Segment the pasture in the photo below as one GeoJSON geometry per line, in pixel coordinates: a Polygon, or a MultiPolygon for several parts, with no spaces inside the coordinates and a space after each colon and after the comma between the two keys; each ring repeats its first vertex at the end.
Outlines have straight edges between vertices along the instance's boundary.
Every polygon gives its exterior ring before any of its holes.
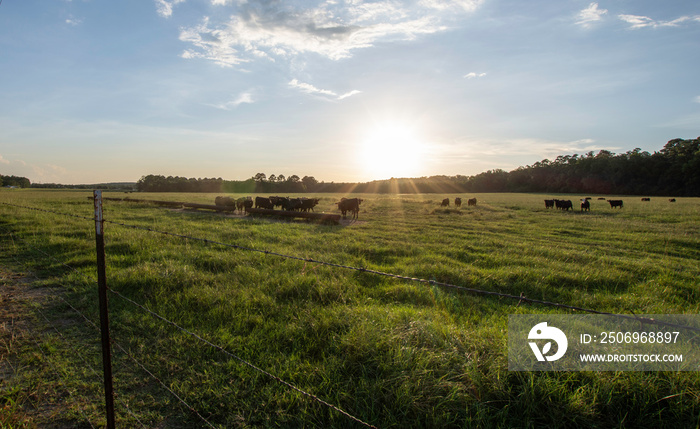
{"type": "MultiPolygon", "coordinates": [[[[253,249],[469,287],[622,314],[700,313],[700,199],[682,198],[671,204],[667,198],[607,197],[625,201],[621,210],[591,195],[590,212],[579,212],[577,195],[501,194],[449,195],[363,195],[358,220],[340,226],[163,208],[141,203],[105,202],[105,220],[240,246],[235,248],[107,223],[105,229],[108,286],[112,290],[226,350],[228,354],[204,344],[117,295],[109,295],[112,339],[124,349],[113,349],[117,427],[209,427],[163,387],[171,389],[214,427],[362,427],[358,423],[234,359],[231,353],[336,406],[378,428],[475,427],[695,427],[700,423],[700,372],[509,372],[507,368],[507,323],[509,314],[562,313],[566,310],[514,301],[247,250],[253,249]],[[573,212],[545,208],[545,198],[572,199],[573,212]],[[454,197],[461,197],[466,203],[455,208],[454,197]],[[476,206],[465,205],[472,196],[479,200],[476,206]],[[450,206],[441,207],[442,198],[450,198],[450,206]]],[[[25,326],[4,319],[0,424],[18,428],[54,421],[73,427],[104,424],[101,369],[98,332],[66,303],[98,324],[94,226],[89,220],[0,204],[0,237],[3,301],[14,276],[45,292],[43,301],[24,307],[25,326]]],[[[0,190],[0,202],[87,217],[93,216],[89,191],[0,190]]],[[[136,198],[213,204],[216,194],[133,194],[136,198]]],[[[343,195],[320,194],[316,212],[338,213],[335,204],[343,195]]],[[[104,192],[105,197],[126,195],[104,192]]]]}

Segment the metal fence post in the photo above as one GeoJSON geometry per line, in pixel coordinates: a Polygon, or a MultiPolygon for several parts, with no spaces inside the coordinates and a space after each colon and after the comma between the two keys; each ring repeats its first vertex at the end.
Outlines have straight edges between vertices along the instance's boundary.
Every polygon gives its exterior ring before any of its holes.
{"type": "Polygon", "coordinates": [[[107,429],[115,429],[115,421],[113,393],[111,354],[111,350],[109,330],[108,307],[106,276],[105,247],[104,244],[104,226],[102,200],[102,190],[94,190],[95,223],[97,263],[99,305],[101,329],[105,398],[107,423],[107,429]]]}

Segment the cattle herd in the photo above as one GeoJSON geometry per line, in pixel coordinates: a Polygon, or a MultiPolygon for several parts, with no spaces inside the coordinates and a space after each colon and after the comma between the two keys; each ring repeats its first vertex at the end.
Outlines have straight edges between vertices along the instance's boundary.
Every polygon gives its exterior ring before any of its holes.
{"type": "MultiPolygon", "coordinates": [[[[571,200],[545,199],[545,209],[554,208],[567,211],[569,210],[573,210],[573,204],[571,200]]],[[[600,200],[606,200],[609,204],[611,208],[623,208],[623,200],[607,200],[603,196],[597,199],[600,200]]],[[[580,211],[590,211],[590,203],[591,197],[587,197],[580,200],[580,211]]],[[[640,199],[643,202],[650,202],[652,198],[644,197],[640,199]]],[[[676,198],[671,198],[668,202],[676,202],[676,198]]]]}
{"type": "MultiPolygon", "coordinates": [[[[295,198],[274,196],[266,197],[249,197],[244,197],[236,199],[229,197],[219,196],[215,198],[215,205],[226,207],[234,207],[241,212],[247,211],[252,208],[259,209],[306,212],[311,211],[319,204],[320,198],[295,198]]],[[[357,218],[359,214],[359,207],[363,200],[358,198],[341,198],[341,201],[335,203],[345,219],[348,212],[351,212],[353,218],[357,218]]]]}
{"type": "Polygon", "coordinates": [[[251,197],[244,197],[236,199],[229,197],[217,196],[215,199],[215,205],[219,206],[228,207],[235,207],[237,210],[242,212],[249,208],[253,207],[253,201],[251,197]]]}
{"type": "MultiPolygon", "coordinates": [[[[571,200],[545,199],[545,208],[555,208],[564,211],[573,210],[573,203],[571,200]]],[[[580,211],[590,211],[590,203],[591,197],[587,197],[580,200],[580,211]]],[[[611,208],[623,208],[623,200],[607,200],[611,208]]],[[[599,198],[599,200],[605,200],[605,198],[599,198]]]]}
{"type": "MultiPolygon", "coordinates": [[[[295,198],[274,196],[266,197],[244,197],[236,199],[219,195],[215,200],[216,206],[233,207],[242,212],[252,208],[273,210],[277,209],[286,211],[313,212],[315,207],[319,204],[320,198],[295,198]]],[[[357,219],[363,199],[357,198],[343,198],[335,203],[345,219],[349,211],[353,219],[357,219]]],[[[544,199],[545,209],[554,208],[564,211],[574,210],[572,200],[544,199]]],[[[580,199],[580,211],[590,211],[592,196],[580,199]]],[[[606,200],[612,208],[623,208],[623,200],[607,200],[603,196],[597,200],[606,200]]],[[[468,206],[477,206],[477,198],[471,198],[467,200],[468,206]]],[[[450,205],[450,198],[444,198],[441,202],[441,206],[446,207],[450,205]]],[[[462,199],[458,197],[453,202],[456,207],[461,207],[462,199]]],[[[648,203],[651,198],[645,197],[640,200],[648,203]]],[[[676,198],[671,198],[668,202],[676,202],[676,198]]]]}
{"type": "MultiPolygon", "coordinates": [[[[470,206],[476,206],[477,204],[477,200],[476,198],[472,198],[467,200],[467,205],[470,206]]],[[[442,200],[441,204],[442,208],[450,205],[450,198],[446,198],[442,200]]],[[[462,202],[461,198],[457,197],[456,199],[455,197],[454,205],[457,207],[461,207],[462,202]]]]}

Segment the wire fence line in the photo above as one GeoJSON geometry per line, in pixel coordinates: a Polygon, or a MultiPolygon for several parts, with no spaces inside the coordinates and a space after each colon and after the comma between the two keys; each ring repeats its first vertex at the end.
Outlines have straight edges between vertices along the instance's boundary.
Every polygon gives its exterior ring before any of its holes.
{"type": "MultiPolygon", "coordinates": [[[[525,297],[522,293],[518,295],[467,287],[439,281],[407,276],[360,267],[328,262],[311,258],[291,255],[198,237],[105,219],[105,223],[132,229],[142,230],[152,233],[234,249],[252,252],[288,259],[359,272],[455,290],[477,295],[497,297],[517,301],[517,306],[522,303],[537,304],[570,310],[610,316],[639,321],[640,323],[659,324],[692,330],[700,332],[699,328],[657,321],[647,318],[640,317],[634,314],[630,315],[618,314],[582,307],[525,297]]],[[[298,392],[319,403],[344,415],[354,421],[368,427],[375,427],[359,419],[336,406],[329,403],[320,398],[297,387],[275,375],[251,363],[228,351],[224,348],[205,339],[199,335],[184,328],[114,290],[108,289],[111,293],[137,307],[162,321],[171,325],[201,342],[220,351],[230,357],[287,387],[298,392]]],[[[215,427],[183,400],[122,347],[118,345],[119,349],[192,411],[210,427],[215,427]]],[[[95,218],[50,210],[8,203],[0,201],[3,205],[76,218],[93,222],[95,218]]],[[[47,256],[52,258],[62,265],[78,273],[79,271],[39,249],[35,249],[47,256]]],[[[84,317],[90,324],[99,329],[95,324],[66,301],[68,305],[84,317]]]]}
{"type": "Polygon", "coordinates": [[[263,374],[281,384],[304,395],[313,400],[344,415],[349,418],[363,425],[372,428],[376,427],[363,421],[336,406],[325,401],[317,396],[307,392],[271,373],[258,367],[253,364],[230,352],[221,346],[213,343],[167,319],[126,297],[116,291],[110,289],[110,292],[138,307],[164,322],[173,326],[201,342],[222,352],[228,356],[249,367],[263,374]]]}
{"type": "MultiPolygon", "coordinates": [[[[42,350],[41,345],[37,342],[36,338],[32,337],[32,341],[35,345],[37,349],[43,357],[45,362],[49,363],[49,366],[54,374],[65,384],[63,377],[59,374],[58,370],[54,366],[50,365],[50,361],[46,353],[42,350]]],[[[95,429],[95,427],[85,413],[83,412],[82,408],[78,407],[79,412],[90,426],[91,428],[95,429]]],[[[68,393],[69,397],[73,398],[73,394],[70,391],[70,389],[66,389],[67,394],[68,393]]]]}
{"type": "MultiPolygon", "coordinates": [[[[191,411],[210,427],[216,428],[196,410],[149,370],[121,345],[112,339],[112,344],[133,361],[137,366],[151,377],[188,409],[191,411]]],[[[51,259],[74,272],[79,273],[77,269],[59,260],[55,257],[33,246],[21,238],[10,233],[11,238],[21,241],[28,247],[43,254],[47,259],[51,259]]],[[[91,320],[83,313],[77,309],[61,295],[56,295],[60,300],[71,308],[76,313],[84,319],[86,323],[99,332],[100,328],[96,323],[91,320]]],[[[128,412],[144,427],[145,427],[135,414],[132,413],[127,404],[125,406],[128,412]]],[[[58,333],[62,337],[55,326],[51,325],[46,316],[41,313],[46,320],[58,333]]],[[[87,363],[81,354],[82,362],[87,363]]],[[[162,320],[166,319],[159,316],[162,320]]]]}
{"type": "MultiPolygon", "coordinates": [[[[186,329],[117,292],[108,288],[111,293],[143,310],[162,321],[171,325],[203,343],[220,351],[241,363],[261,373],[279,383],[335,411],[364,426],[377,429],[376,427],[356,417],[337,406],[330,403],[313,394],[303,390],[275,375],[253,364],[230,352],[221,346],[213,343],[186,329]]],[[[111,341],[116,347],[178,400],[210,427],[216,427],[204,417],[135,358],[126,349],[116,342],[111,341]]],[[[11,233],[11,238],[22,241],[29,247],[74,272],[80,274],[78,270],[53,256],[31,245],[21,238],[11,233]]],[[[93,221],[95,219],[48,210],[2,203],[2,204],[59,215],[76,217],[93,221]]],[[[62,297],[58,297],[97,330],[101,329],[96,324],[62,297]]]]}
{"type": "MultiPolygon", "coordinates": [[[[128,228],[142,230],[154,233],[221,246],[229,248],[253,252],[332,267],[350,270],[435,286],[458,290],[472,294],[498,297],[518,301],[518,305],[522,303],[538,304],[552,307],[603,315],[638,321],[647,324],[660,324],[673,327],[683,328],[700,332],[700,328],[674,324],[641,317],[634,314],[628,315],[607,312],[583,307],[543,300],[528,298],[522,293],[518,295],[467,287],[439,281],[401,275],[374,270],[363,267],[356,267],[342,264],[332,263],[311,258],[288,255],[272,251],[244,246],[198,237],[166,231],[157,230],[152,228],[105,219],[103,222],[128,228]]],[[[61,215],[70,216],[94,221],[94,218],[87,217],[31,207],[12,204],[2,202],[2,204],[61,215]]]]}
{"type": "MultiPolygon", "coordinates": [[[[68,340],[48,318],[41,310],[42,309],[37,308],[37,310],[42,317],[46,322],[61,338],[77,356],[79,356],[86,368],[88,368],[98,377],[100,376],[100,372],[91,365],[84,356],[75,349],[68,340]]],[[[129,414],[143,427],[147,427],[140,420],[136,415],[130,408],[126,402],[123,402],[122,404],[129,414]]],[[[78,312],[81,316],[86,317],[82,313],[78,312]]],[[[115,344],[121,349],[121,346],[118,346],[115,342],[115,344]]],[[[96,324],[94,328],[97,328],[96,324]]]]}
{"type": "Polygon", "coordinates": [[[658,324],[666,326],[686,329],[700,332],[700,328],[660,321],[644,317],[640,317],[635,314],[627,315],[602,311],[544,300],[529,298],[522,293],[518,295],[467,287],[439,281],[401,275],[360,267],[351,266],[323,261],[312,258],[289,255],[267,250],[254,248],[176,233],[158,230],[152,228],[112,221],[105,219],[103,222],[133,229],[137,229],[168,236],[197,241],[209,244],[222,246],[228,248],[260,253],[292,260],[296,260],[315,264],[365,273],[402,280],[457,290],[471,294],[497,297],[518,301],[518,306],[522,303],[537,304],[553,307],[632,320],[645,324],[658,324]]]}

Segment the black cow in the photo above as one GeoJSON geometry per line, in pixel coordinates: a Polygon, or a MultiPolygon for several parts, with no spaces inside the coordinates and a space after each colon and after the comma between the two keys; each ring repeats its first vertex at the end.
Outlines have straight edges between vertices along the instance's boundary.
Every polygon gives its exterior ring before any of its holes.
{"type": "Polygon", "coordinates": [[[286,199],[287,201],[288,199],[288,198],[276,196],[274,196],[269,197],[269,198],[272,203],[274,207],[282,207],[284,204],[286,199]]]}
{"type": "Polygon", "coordinates": [[[586,199],[584,199],[581,203],[581,211],[590,211],[590,202],[586,199]]]}
{"type": "Polygon", "coordinates": [[[555,200],[546,200],[545,198],[544,203],[545,201],[545,207],[546,209],[553,208],[555,200]]]}
{"type": "Polygon", "coordinates": [[[560,206],[561,210],[573,210],[573,204],[571,200],[560,200],[560,206]]]}
{"type": "Polygon", "coordinates": [[[286,211],[296,211],[300,209],[302,204],[302,200],[299,198],[285,198],[282,205],[282,209],[286,211]]]}
{"type": "Polygon", "coordinates": [[[247,211],[248,208],[252,208],[254,203],[251,197],[243,197],[236,200],[236,204],[237,210],[242,211],[247,211]]]}
{"type": "Polygon", "coordinates": [[[621,200],[608,200],[609,203],[611,208],[619,207],[621,209],[623,206],[623,201],[621,200]]]}
{"type": "Polygon", "coordinates": [[[669,198],[669,202],[676,202],[676,199],[675,198],[671,198],[670,200],[669,198]]]}
{"type": "Polygon", "coordinates": [[[314,211],[314,207],[319,204],[320,200],[319,198],[303,198],[302,197],[300,210],[306,212],[309,210],[314,211]]]}
{"type": "Polygon", "coordinates": [[[456,207],[461,207],[462,202],[461,198],[457,197],[459,198],[455,198],[455,202],[454,203],[456,207]]]}
{"type": "Polygon", "coordinates": [[[445,207],[443,206],[449,206],[449,198],[446,198],[442,200],[441,205],[441,206],[445,207]]]}
{"type": "Polygon", "coordinates": [[[348,198],[342,198],[340,202],[337,202],[338,208],[341,212],[344,219],[348,210],[353,214],[353,219],[359,218],[359,206],[363,200],[358,198],[346,199],[348,198]]]}
{"type": "Polygon", "coordinates": [[[477,199],[475,198],[470,198],[472,199],[468,199],[468,206],[476,206],[477,204],[477,199]]]}
{"type": "Polygon", "coordinates": [[[219,206],[230,207],[236,207],[236,202],[230,197],[217,196],[215,199],[215,205],[219,206]]]}
{"type": "Polygon", "coordinates": [[[255,200],[255,208],[272,209],[274,209],[274,205],[270,199],[271,198],[261,197],[256,197],[255,200]]]}
{"type": "Polygon", "coordinates": [[[644,202],[649,202],[650,200],[650,198],[646,197],[641,198],[641,201],[644,202]]]}

